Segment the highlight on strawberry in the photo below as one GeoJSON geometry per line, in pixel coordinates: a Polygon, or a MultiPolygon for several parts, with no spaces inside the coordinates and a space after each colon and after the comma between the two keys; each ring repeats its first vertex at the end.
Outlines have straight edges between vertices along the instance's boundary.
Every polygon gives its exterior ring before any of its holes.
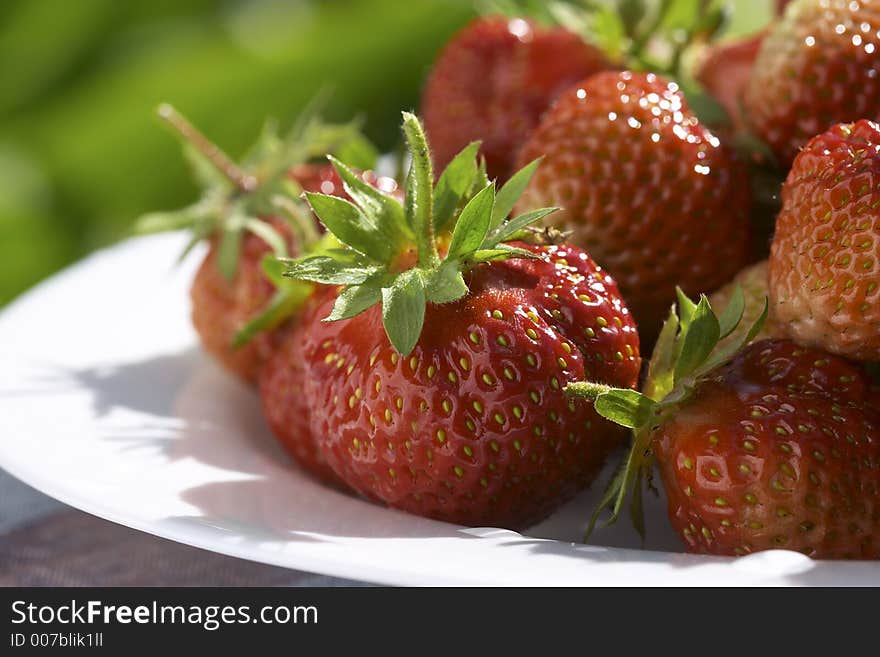
{"type": "Polygon", "coordinates": [[[507,217],[538,164],[530,163],[498,190],[477,162],[478,143],[467,146],[434,181],[429,147],[420,121],[405,112],[402,128],[412,157],[403,204],[360,181],[347,166],[331,158],[351,201],[315,193],[305,195],[316,216],[340,244],[321,253],[286,262],[285,276],[330,286],[313,296],[314,306],[266,367],[267,385],[260,385],[265,410],[289,451],[304,453],[360,495],[421,515],[469,525],[489,524],[517,528],[539,521],[593,480],[607,454],[622,443],[623,431],[597,415],[591,402],[565,397],[564,386],[587,377],[621,389],[635,387],[641,363],[636,328],[612,278],[582,250],[567,244],[529,244],[529,227],[554,209],[532,209],[512,218],[507,217]],[[297,390],[296,414],[290,414],[291,390],[297,390]]]}
{"type": "Polygon", "coordinates": [[[719,347],[719,340],[735,332],[744,307],[742,292],[736,292],[720,317],[714,313],[705,295],[696,304],[680,293],[678,311],[670,314],[654,352],[642,393],[589,382],[571,383],[566,390],[572,396],[594,399],[597,413],[633,430],[632,446],[590,522],[591,531],[606,506],[611,508],[610,523],[617,520],[628,496],[634,525],[644,534],[642,514],[643,485],[657,465],[667,498],[669,519],[682,538],[688,551],[734,556],[775,548],[795,549],[815,558],[880,559],[880,396],[866,372],[856,363],[782,339],[750,342],[761,329],[767,309],[738,340],[719,347]]]}

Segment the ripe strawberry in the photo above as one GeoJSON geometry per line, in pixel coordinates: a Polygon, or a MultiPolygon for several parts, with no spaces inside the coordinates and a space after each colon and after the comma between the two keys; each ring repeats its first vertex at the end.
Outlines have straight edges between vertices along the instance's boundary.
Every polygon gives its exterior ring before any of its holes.
{"type": "Polygon", "coordinates": [[[268,354],[264,365],[260,370],[258,383],[265,416],[272,431],[282,445],[300,466],[323,481],[341,487],[342,483],[328,465],[318,449],[317,443],[312,436],[310,421],[310,409],[304,391],[309,382],[306,372],[303,349],[313,325],[324,316],[319,313],[322,306],[321,301],[327,298],[335,298],[335,289],[320,285],[306,303],[296,324],[286,331],[277,333],[277,347],[268,354]]]}
{"type": "Polygon", "coordinates": [[[765,33],[761,33],[731,41],[709,46],[704,53],[696,72],[695,77],[722,106],[731,120],[733,128],[739,132],[746,131],[746,123],[742,114],[742,93],[748,82],[758,52],[765,37],[765,33]]]}
{"type": "MultiPolygon", "coordinates": [[[[730,282],[709,295],[709,300],[713,308],[720,311],[727,308],[738,288],[743,297],[744,301],[744,307],[742,319],[736,330],[724,340],[732,341],[741,337],[758,320],[768,299],[768,265],[766,260],[749,266],[739,272],[730,282]]],[[[767,318],[760,332],[754,337],[754,341],[786,337],[782,327],[775,323],[771,308],[767,318]]]]}
{"type": "MultiPolygon", "coordinates": [[[[521,527],[544,517],[592,479],[608,451],[620,443],[618,428],[597,417],[590,404],[564,398],[563,386],[585,375],[623,387],[635,385],[640,365],[636,329],[612,279],[578,247],[508,244],[525,226],[547,214],[545,209],[503,222],[515,200],[514,189],[527,181],[519,173],[496,195],[492,183],[466,194],[443,259],[437,250],[432,227],[447,225],[458,202],[447,202],[445,181],[460,178],[466,166],[476,174],[476,161],[456,158],[433,190],[429,150],[417,118],[405,113],[404,127],[413,157],[405,207],[362,186],[353,205],[318,195],[307,195],[316,214],[349,248],[291,263],[289,274],[330,284],[348,284],[336,299],[324,298],[314,316],[330,319],[301,324],[289,369],[308,414],[309,434],[334,472],[350,487],[367,497],[410,512],[459,523],[521,527]]],[[[261,387],[265,407],[272,409],[281,404],[276,384],[261,387]]],[[[285,371],[280,351],[266,370],[285,371]]],[[[352,175],[339,165],[340,176],[352,175]]]]}
{"type": "MultiPolygon", "coordinates": [[[[243,235],[234,276],[230,279],[223,274],[218,261],[221,242],[219,236],[212,237],[206,254],[194,277],[190,289],[192,323],[204,350],[231,372],[246,382],[255,382],[260,368],[276,346],[278,336],[272,331],[261,332],[239,348],[232,348],[235,337],[247,324],[265,308],[275,292],[275,286],[266,276],[261,265],[263,258],[273,253],[271,247],[256,234],[248,233],[243,235]]],[[[268,223],[282,236],[290,252],[295,252],[292,233],[287,222],[280,218],[271,218],[268,223]]]]}
{"type": "MultiPolygon", "coordinates": [[[[247,382],[255,382],[260,368],[279,340],[274,330],[292,316],[310,290],[309,286],[292,284],[289,280],[279,288],[265,273],[263,262],[268,256],[297,253],[317,238],[317,225],[307,207],[290,200],[276,208],[271,198],[283,192],[311,191],[345,195],[342,183],[332,166],[305,163],[318,150],[340,148],[360,137],[350,126],[328,126],[313,118],[300,122],[301,131],[283,142],[274,134],[266,133],[245,166],[239,167],[168,105],[161,106],[159,115],[174,127],[186,141],[197,176],[205,189],[200,202],[176,212],[147,215],[139,223],[142,232],[189,227],[195,232],[192,244],[206,237],[210,247],[191,285],[192,321],[204,349],[229,370],[247,382]]],[[[372,184],[387,184],[369,171],[362,176],[372,184]]]]}
{"type": "Polygon", "coordinates": [[[862,360],[880,360],[880,125],[863,120],[853,124],[838,125],[811,140],[796,158],[782,190],[783,207],[778,217],[769,260],[769,292],[774,315],[791,337],[802,344],[820,347],[830,352],[862,360]]]}
{"type": "Polygon", "coordinates": [[[426,84],[421,103],[426,129],[432,144],[435,164],[439,170],[470,142],[481,140],[489,177],[505,180],[513,171],[517,151],[555,97],[574,82],[588,75],[611,67],[599,50],[583,41],[579,36],[560,28],[544,28],[522,19],[488,17],[474,20],[447,44],[434,65],[426,84]]]}
{"type": "Polygon", "coordinates": [[[545,155],[543,162],[520,201],[520,206],[557,205],[564,209],[548,218],[550,223],[571,231],[571,242],[584,248],[615,276],[638,324],[644,342],[652,339],[675,296],[675,286],[694,291],[715,288],[729,280],[747,261],[749,238],[749,185],[743,169],[733,156],[691,112],[677,85],[652,74],[604,71],[567,90],[545,116],[520,153],[520,162],[545,155]]]}
{"type": "MultiPolygon", "coordinates": [[[[677,347],[679,358],[666,364],[675,371],[675,384],[665,383],[662,365],[654,370],[653,399],[630,391],[597,390],[596,409],[635,429],[635,441],[624,471],[617,479],[607,499],[620,499],[630,490],[641,492],[639,476],[652,466],[646,454],[658,465],[668,502],[669,517],[689,551],[736,556],[775,547],[797,550],[816,558],[880,558],[880,399],[868,376],[858,366],[842,358],[784,340],[754,342],[724,365],[730,353],[711,356],[720,325],[730,325],[730,318],[718,320],[704,301],[697,306],[690,305],[677,347]]],[[[588,384],[575,384],[574,390],[589,389],[588,384]]]]}
{"type": "Polygon", "coordinates": [[[869,405],[869,377],[846,360],[784,340],[752,343],[732,362],[702,384],[686,405],[657,431],[651,443],[668,498],[670,520],[691,551],[719,554],[744,554],[773,547],[797,550],[817,558],[880,558],[880,413],[869,405]]]}
{"type": "Polygon", "coordinates": [[[795,0],[786,9],[784,15],[771,29],[761,48],[743,97],[747,117],[758,136],[768,143],[782,165],[787,167],[800,149],[810,138],[838,122],[880,118],[880,6],[878,0],[795,0]]]}

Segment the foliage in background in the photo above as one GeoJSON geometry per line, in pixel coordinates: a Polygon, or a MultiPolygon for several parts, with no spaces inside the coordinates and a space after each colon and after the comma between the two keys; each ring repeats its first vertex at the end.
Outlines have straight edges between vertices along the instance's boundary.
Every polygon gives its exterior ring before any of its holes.
{"type": "MultiPolygon", "coordinates": [[[[146,211],[181,206],[197,197],[177,144],[155,118],[154,109],[161,100],[173,103],[229,153],[240,155],[269,114],[286,126],[317,92],[328,85],[334,90],[328,109],[329,119],[342,120],[364,114],[366,134],[385,150],[398,143],[400,110],[416,107],[423,76],[443,42],[475,13],[471,0],[164,0],[121,2],[117,0],[3,0],[0,7],[0,306],[40,279],[90,251],[127,235],[135,217],[146,211]]],[[[766,22],[772,0],[737,0],[729,33],[745,33],[766,22]]]]}
{"type": "Polygon", "coordinates": [[[146,211],[180,206],[196,197],[177,143],[154,116],[160,101],[173,103],[232,155],[242,153],[269,114],[286,126],[319,90],[330,86],[329,119],[343,120],[362,113],[367,134],[385,149],[398,142],[400,109],[416,107],[423,75],[445,40],[474,13],[468,0],[241,0],[151,0],[145,3],[114,0],[6,0],[0,4],[0,271],[0,304],[50,273],[94,249],[127,235],[135,217],[146,211]]]}

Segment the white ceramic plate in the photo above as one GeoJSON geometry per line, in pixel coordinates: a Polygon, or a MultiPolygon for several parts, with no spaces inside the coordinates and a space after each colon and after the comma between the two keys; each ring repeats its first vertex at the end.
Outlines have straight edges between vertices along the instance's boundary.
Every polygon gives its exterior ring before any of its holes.
{"type": "Polygon", "coordinates": [[[377,583],[408,585],[623,585],[880,584],[880,564],[816,562],[794,552],[770,551],[735,560],[686,555],[666,523],[662,500],[649,501],[649,539],[644,548],[626,522],[595,533],[592,546],[577,543],[597,496],[599,485],[525,534],[491,528],[469,529],[428,520],[383,508],[320,486],[292,464],[275,443],[262,418],[255,393],[224,374],[200,353],[190,325],[187,289],[198,255],[176,270],[173,264],[185,240],[178,234],[132,240],[96,254],[34,289],[0,314],[0,466],[28,484],[68,504],[111,521],[184,543],[250,560],[377,583]]]}

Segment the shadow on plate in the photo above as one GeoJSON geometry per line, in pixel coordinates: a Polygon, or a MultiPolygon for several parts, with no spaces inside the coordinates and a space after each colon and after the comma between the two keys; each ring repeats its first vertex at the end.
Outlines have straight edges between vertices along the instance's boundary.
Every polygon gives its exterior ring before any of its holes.
{"type": "MultiPolygon", "coordinates": [[[[92,392],[95,413],[103,417],[117,410],[137,411],[151,418],[139,432],[110,433],[105,440],[125,443],[125,449],[147,449],[159,453],[168,461],[191,459],[218,469],[217,480],[186,489],[180,497],[199,510],[199,514],[168,517],[165,524],[184,528],[203,527],[226,534],[230,541],[254,541],[266,547],[291,541],[319,542],[348,537],[412,540],[431,538],[495,538],[504,546],[527,548],[534,553],[611,562],[654,562],[650,552],[675,552],[668,563],[681,568],[701,565],[681,552],[681,544],[666,520],[664,499],[647,497],[648,541],[644,546],[625,518],[614,527],[597,529],[590,545],[577,544],[604,483],[612,474],[609,466],[593,486],[548,519],[523,534],[496,528],[462,528],[384,508],[323,485],[296,466],[274,440],[264,420],[255,391],[224,373],[195,349],[103,369],[65,373],[92,392]],[[370,527],[368,532],[353,531],[353,527],[370,527]]],[[[730,562],[745,573],[783,574],[794,584],[842,584],[841,576],[855,584],[863,583],[854,571],[849,579],[839,563],[813,561],[796,553],[773,550],[730,562]]],[[[706,557],[706,565],[718,559],[706,557]]]]}

